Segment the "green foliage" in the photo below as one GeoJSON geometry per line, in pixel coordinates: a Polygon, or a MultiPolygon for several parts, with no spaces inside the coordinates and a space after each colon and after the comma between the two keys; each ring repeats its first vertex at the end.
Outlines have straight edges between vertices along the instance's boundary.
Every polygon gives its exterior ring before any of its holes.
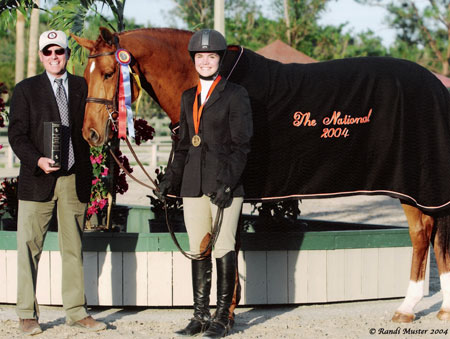
{"type": "Polygon", "coordinates": [[[309,0],[305,1],[297,0],[289,0],[286,9],[282,0],[275,0],[275,7],[278,14],[277,28],[278,38],[286,42],[294,48],[301,51],[307,55],[318,60],[330,60],[339,58],[359,56],[379,56],[388,54],[386,50],[383,46],[380,38],[375,36],[372,31],[361,33],[355,35],[350,32],[344,33],[347,23],[341,24],[337,26],[329,25],[319,25],[318,21],[330,0],[309,0]],[[286,17],[285,10],[287,10],[289,22],[286,22],[286,17]]]}
{"type": "Polygon", "coordinates": [[[0,3],[0,30],[2,31],[6,30],[10,27],[15,27],[15,23],[17,18],[17,9],[23,14],[25,18],[29,17],[29,12],[30,14],[32,8],[40,8],[31,0],[2,0],[0,3]]]}
{"type": "MultiPolygon", "coordinates": [[[[115,31],[123,31],[125,24],[123,13],[126,0],[104,0],[100,1],[96,0],[59,0],[56,5],[52,7],[52,19],[50,22],[50,26],[56,29],[62,30],[66,32],[70,32],[78,36],[86,37],[85,33],[89,30],[88,20],[100,24],[96,26],[98,35],[98,26],[106,26],[115,31]],[[110,8],[114,17],[113,21],[101,14],[101,12],[105,7],[110,8]]],[[[87,55],[78,44],[72,41],[70,44],[72,49],[72,59],[79,62],[86,59],[87,55]]]]}
{"type": "Polygon", "coordinates": [[[214,26],[214,21],[213,23],[214,15],[213,11],[214,9],[214,0],[174,0],[177,6],[171,11],[169,13],[174,16],[178,17],[184,21],[187,25],[189,30],[194,30],[206,28],[210,28],[214,26]]]}
{"type": "Polygon", "coordinates": [[[232,0],[226,2],[225,27],[227,43],[245,46],[247,48],[255,50],[263,47],[272,41],[276,39],[276,23],[272,20],[265,18],[262,13],[260,6],[256,5],[255,1],[232,0]]]}
{"type": "Polygon", "coordinates": [[[385,8],[389,13],[387,17],[390,27],[394,28],[396,32],[396,41],[390,49],[391,55],[411,60],[417,62],[433,71],[446,75],[450,75],[450,67],[449,63],[450,55],[450,43],[449,39],[450,31],[450,9],[448,0],[430,0],[426,2],[418,3],[413,1],[375,0],[355,0],[365,5],[380,6],[385,8]]]}

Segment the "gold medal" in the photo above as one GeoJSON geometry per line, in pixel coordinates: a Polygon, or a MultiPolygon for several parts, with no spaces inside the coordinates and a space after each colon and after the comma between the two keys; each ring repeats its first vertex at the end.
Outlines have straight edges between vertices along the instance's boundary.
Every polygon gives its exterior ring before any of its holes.
{"type": "Polygon", "coordinates": [[[192,139],[192,144],[194,147],[198,147],[201,143],[201,139],[199,135],[198,136],[197,134],[193,136],[192,139]]]}

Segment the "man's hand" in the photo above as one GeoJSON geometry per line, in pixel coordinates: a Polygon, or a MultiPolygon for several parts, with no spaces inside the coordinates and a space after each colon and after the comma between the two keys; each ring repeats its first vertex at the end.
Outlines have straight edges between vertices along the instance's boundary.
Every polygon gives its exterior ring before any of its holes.
{"type": "Polygon", "coordinates": [[[221,185],[218,190],[211,198],[211,202],[216,205],[220,208],[225,208],[230,207],[233,199],[232,194],[230,187],[225,185],[221,185]]]}
{"type": "Polygon", "coordinates": [[[38,161],[38,167],[40,168],[47,174],[57,171],[61,168],[59,167],[52,167],[53,163],[54,165],[54,160],[45,157],[41,157],[38,161]]]}

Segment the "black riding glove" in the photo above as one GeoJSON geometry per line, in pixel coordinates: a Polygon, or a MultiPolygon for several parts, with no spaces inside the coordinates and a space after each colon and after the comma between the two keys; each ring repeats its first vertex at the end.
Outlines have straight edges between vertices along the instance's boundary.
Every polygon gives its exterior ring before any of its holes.
{"type": "Polygon", "coordinates": [[[165,197],[166,197],[168,193],[171,188],[171,184],[169,180],[168,180],[164,177],[158,185],[159,191],[155,190],[154,189],[154,193],[161,201],[165,201],[165,197]]]}
{"type": "Polygon", "coordinates": [[[211,202],[216,205],[220,208],[226,208],[230,206],[232,202],[233,197],[232,196],[232,192],[230,187],[225,185],[221,185],[215,194],[213,194],[211,198],[211,202]]]}

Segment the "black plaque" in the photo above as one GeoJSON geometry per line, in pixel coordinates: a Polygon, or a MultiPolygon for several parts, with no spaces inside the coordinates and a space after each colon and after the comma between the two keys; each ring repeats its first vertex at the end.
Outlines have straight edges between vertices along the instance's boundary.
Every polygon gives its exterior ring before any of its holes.
{"type": "Polygon", "coordinates": [[[55,163],[51,167],[61,167],[61,122],[44,122],[44,153],[45,157],[52,159],[55,163]]]}

